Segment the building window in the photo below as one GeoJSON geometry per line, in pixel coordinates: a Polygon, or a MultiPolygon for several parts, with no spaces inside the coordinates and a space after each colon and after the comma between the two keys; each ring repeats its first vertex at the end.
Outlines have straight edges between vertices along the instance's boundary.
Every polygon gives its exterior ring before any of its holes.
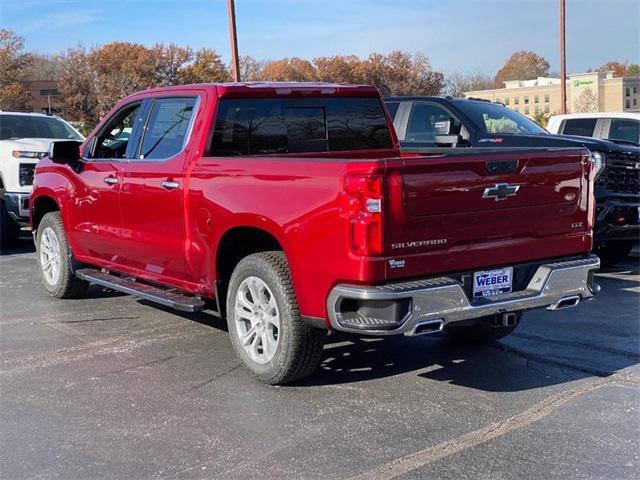
{"type": "Polygon", "coordinates": [[[535,110],[534,108],[535,115],[537,115],[540,113],[540,109],[539,106],[535,106],[535,110]]]}
{"type": "Polygon", "coordinates": [[[626,109],[630,108],[630,101],[628,98],[625,103],[625,108],[628,108],[626,109]]]}
{"type": "Polygon", "coordinates": [[[529,107],[527,107],[529,106],[525,107],[524,111],[525,115],[527,115],[531,112],[529,112],[529,107]]]}
{"type": "Polygon", "coordinates": [[[510,104],[510,100],[509,97],[505,97],[505,105],[509,106],[508,105],[510,104]]]}
{"type": "Polygon", "coordinates": [[[519,105],[519,97],[515,97],[514,101],[514,105],[519,105]]]}
{"type": "Polygon", "coordinates": [[[637,106],[637,100],[635,97],[633,100],[633,105],[636,106],[637,106]]]}
{"type": "Polygon", "coordinates": [[[629,97],[630,95],[630,88],[627,87],[625,90],[625,96],[629,97]]]}
{"type": "Polygon", "coordinates": [[[525,105],[529,104],[529,98],[530,97],[526,96],[524,98],[524,103],[525,105]]]}
{"type": "Polygon", "coordinates": [[[544,107],[544,111],[545,113],[549,113],[550,111],[549,105],[545,105],[544,107]]]}
{"type": "Polygon", "coordinates": [[[637,92],[637,87],[633,87],[633,94],[636,94],[637,92]]]}
{"type": "Polygon", "coordinates": [[[550,98],[548,94],[545,94],[544,97],[544,102],[547,103],[549,102],[549,98],[550,98]]]}
{"type": "Polygon", "coordinates": [[[536,95],[534,97],[534,103],[538,104],[539,102],[539,97],[540,96],[536,95]]]}

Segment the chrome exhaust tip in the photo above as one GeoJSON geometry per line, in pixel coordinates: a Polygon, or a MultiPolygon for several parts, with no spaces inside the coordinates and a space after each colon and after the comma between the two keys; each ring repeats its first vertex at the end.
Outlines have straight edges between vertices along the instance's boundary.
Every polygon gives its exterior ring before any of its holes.
{"type": "Polygon", "coordinates": [[[507,312],[509,313],[504,313],[501,318],[501,322],[502,326],[507,327],[513,327],[517,326],[519,319],[519,315],[515,312],[507,312]]]}
{"type": "Polygon", "coordinates": [[[413,336],[431,334],[443,331],[444,325],[444,320],[440,319],[436,319],[438,320],[433,320],[418,322],[410,332],[408,336],[413,336]]]}
{"type": "Polygon", "coordinates": [[[547,310],[551,310],[555,311],[570,308],[577,306],[581,299],[580,295],[575,295],[573,296],[564,297],[556,303],[549,306],[547,310]]]}

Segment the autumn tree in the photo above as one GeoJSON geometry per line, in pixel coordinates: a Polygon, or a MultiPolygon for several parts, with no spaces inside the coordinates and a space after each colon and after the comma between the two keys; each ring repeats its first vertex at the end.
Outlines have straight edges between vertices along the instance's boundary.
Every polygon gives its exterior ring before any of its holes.
{"type": "Polygon", "coordinates": [[[640,65],[638,64],[629,64],[627,68],[625,74],[626,77],[635,77],[640,76],[640,65]]]}
{"type": "Polygon", "coordinates": [[[58,79],[61,60],[61,56],[49,54],[31,53],[31,61],[28,70],[29,80],[47,80],[54,81],[58,79]]]}
{"type": "Polygon", "coordinates": [[[464,74],[460,73],[453,73],[446,77],[446,82],[445,92],[453,97],[462,97],[463,92],[491,89],[495,88],[495,81],[492,76],[479,73],[464,74]]]}
{"type": "Polygon", "coordinates": [[[96,124],[99,118],[97,109],[98,105],[97,94],[97,77],[92,68],[89,54],[84,47],[79,46],[68,49],[61,57],[58,80],[62,114],[67,118],[85,123],[90,127],[96,124]]]}
{"type": "Polygon", "coordinates": [[[90,65],[95,75],[98,109],[100,116],[105,113],[122,98],[134,92],[146,89],[157,84],[155,76],[155,63],[153,51],[139,44],[124,42],[113,42],[94,49],[90,52],[89,59],[90,65]]]}
{"type": "Polygon", "coordinates": [[[610,61],[598,67],[596,71],[604,73],[611,71],[613,71],[614,77],[624,77],[627,69],[627,62],[623,63],[616,61],[610,61]]]}
{"type": "Polygon", "coordinates": [[[598,111],[598,98],[596,94],[589,88],[584,88],[580,94],[576,97],[573,103],[573,111],[577,113],[592,113],[598,111]]]}
{"type": "Polygon", "coordinates": [[[220,56],[215,50],[204,48],[195,52],[194,59],[191,63],[183,67],[180,72],[179,78],[179,82],[183,84],[194,83],[227,82],[231,80],[230,74],[226,66],[222,61],[220,56]]]}
{"type": "Polygon", "coordinates": [[[357,70],[358,78],[362,83],[373,84],[379,89],[382,95],[437,95],[444,89],[444,75],[432,69],[427,57],[421,54],[412,55],[406,52],[394,51],[386,55],[377,53],[370,54],[366,61],[360,62],[357,70]]]}
{"type": "Polygon", "coordinates": [[[263,80],[263,71],[265,66],[267,62],[260,60],[256,59],[251,56],[241,56],[239,60],[241,81],[256,81],[263,80]]]}
{"type": "Polygon", "coordinates": [[[497,73],[495,79],[495,84],[501,87],[504,81],[513,80],[523,80],[534,79],[538,77],[543,77],[548,75],[550,66],[547,60],[543,57],[531,51],[523,50],[516,52],[509,57],[504,65],[497,73]]]}
{"type": "Polygon", "coordinates": [[[316,71],[317,78],[322,81],[338,83],[361,83],[362,79],[360,77],[363,72],[361,65],[362,61],[358,57],[353,55],[347,56],[335,55],[337,56],[315,58],[313,61],[316,71]]]}
{"type": "Polygon", "coordinates": [[[189,47],[181,47],[173,43],[166,46],[162,44],[157,44],[152,48],[151,53],[155,65],[154,80],[155,84],[161,86],[170,86],[180,83],[184,68],[194,59],[194,51],[189,47]]]}
{"type": "Polygon", "coordinates": [[[295,57],[267,62],[262,72],[263,80],[272,81],[313,81],[317,80],[317,76],[315,68],[312,63],[307,60],[295,57]]]}
{"type": "Polygon", "coordinates": [[[27,109],[30,101],[30,92],[25,83],[28,79],[31,56],[24,51],[24,39],[10,30],[4,29],[0,29],[0,109],[18,110],[27,109]]]}

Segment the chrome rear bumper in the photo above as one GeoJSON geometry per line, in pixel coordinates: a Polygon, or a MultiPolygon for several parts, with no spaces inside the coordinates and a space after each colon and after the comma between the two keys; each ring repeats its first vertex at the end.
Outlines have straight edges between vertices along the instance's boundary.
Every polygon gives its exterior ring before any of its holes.
{"type": "Polygon", "coordinates": [[[598,256],[590,255],[581,259],[553,262],[540,265],[524,290],[501,295],[475,302],[471,301],[458,281],[446,276],[378,286],[340,285],[333,288],[327,301],[330,324],[337,330],[372,335],[417,334],[416,327],[430,321],[442,321],[442,327],[452,323],[500,313],[521,311],[545,307],[552,311],[574,306],[583,300],[593,297],[599,290],[599,286],[592,283],[593,271],[599,268],[600,262],[598,256]],[[342,305],[345,300],[354,300],[392,302],[407,302],[407,298],[411,301],[403,318],[389,327],[389,323],[382,328],[371,328],[372,322],[366,318],[347,319],[343,315],[342,305]]]}

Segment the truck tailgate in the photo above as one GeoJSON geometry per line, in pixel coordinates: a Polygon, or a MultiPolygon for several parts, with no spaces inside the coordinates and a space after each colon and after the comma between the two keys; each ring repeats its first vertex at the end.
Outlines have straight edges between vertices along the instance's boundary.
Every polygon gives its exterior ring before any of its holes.
{"type": "Polygon", "coordinates": [[[390,194],[387,198],[387,216],[385,220],[385,244],[389,255],[395,260],[388,268],[389,278],[468,269],[483,266],[499,265],[577,253],[590,249],[588,161],[588,151],[575,149],[536,150],[482,154],[441,154],[425,157],[403,157],[400,162],[390,161],[388,170],[390,194]]]}

